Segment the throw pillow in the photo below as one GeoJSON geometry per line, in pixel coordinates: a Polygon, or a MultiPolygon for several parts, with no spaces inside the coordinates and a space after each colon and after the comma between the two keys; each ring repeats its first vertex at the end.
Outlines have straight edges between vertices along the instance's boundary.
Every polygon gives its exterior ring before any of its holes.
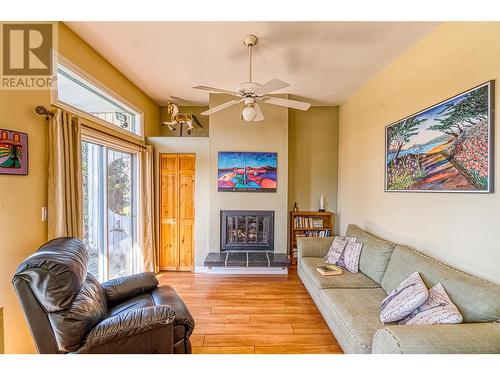
{"type": "Polygon", "coordinates": [[[338,236],[339,237],[335,237],[326,256],[325,257],[326,262],[330,264],[336,264],[340,258],[343,252],[343,251],[347,244],[347,241],[343,240],[342,237],[338,236]]]}
{"type": "Polygon", "coordinates": [[[348,242],[345,247],[339,259],[336,264],[337,265],[342,268],[344,268],[353,273],[357,273],[359,269],[359,261],[363,244],[354,242],[348,242]]]}
{"type": "Polygon", "coordinates": [[[407,316],[423,304],[429,298],[429,292],[426,286],[422,280],[418,272],[414,272],[395,289],[382,301],[380,319],[382,323],[386,323],[399,321],[407,316]]]}
{"type": "Polygon", "coordinates": [[[401,325],[436,324],[455,324],[463,322],[463,318],[457,307],[453,303],[447,294],[442,284],[438,283],[429,290],[429,297],[420,307],[397,323],[401,325]]]}

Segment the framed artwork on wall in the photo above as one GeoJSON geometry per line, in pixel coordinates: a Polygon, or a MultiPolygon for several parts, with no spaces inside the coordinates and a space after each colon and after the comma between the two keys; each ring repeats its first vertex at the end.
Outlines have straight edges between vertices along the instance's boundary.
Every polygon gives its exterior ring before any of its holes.
{"type": "Polygon", "coordinates": [[[273,152],[218,152],[218,192],[277,192],[277,153],[273,152]]]}
{"type": "Polygon", "coordinates": [[[26,133],[4,129],[0,129],[0,174],[23,175],[28,175],[28,137],[26,133]]]}
{"type": "Polygon", "coordinates": [[[385,131],[386,141],[385,166],[385,192],[448,192],[489,193],[493,192],[493,169],[494,81],[490,81],[387,126],[385,131]]]}

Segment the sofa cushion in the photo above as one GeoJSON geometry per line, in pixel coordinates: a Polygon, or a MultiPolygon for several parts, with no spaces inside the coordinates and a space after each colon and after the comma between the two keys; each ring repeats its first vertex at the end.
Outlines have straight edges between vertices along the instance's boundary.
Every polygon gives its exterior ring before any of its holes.
{"type": "Polygon", "coordinates": [[[370,353],[374,333],[379,329],[384,327],[379,318],[381,301],[386,297],[386,293],[380,288],[378,289],[325,289],[320,292],[320,296],[329,308],[326,312],[326,321],[332,320],[333,324],[340,332],[334,332],[334,334],[342,336],[344,342],[349,345],[349,352],[356,353],[370,353]]]}
{"type": "Polygon", "coordinates": [[[323,258],[301,258],[299,266],[302,272],[307,279],[313,282],[319,289],[330,288],[380,288],[380,285],[361,273],[352,273],[344,270],[342,275],[328,276],[324,276],[315,270],[317,267],[325,265],[325,262],[323,258]]]}
{"type": "Polygon", "coordinates": [[[380,317],[381,322],[386,323],[399,321],[410,314],[423,304],[428,298],[429,292],[426,286],[422,280],[418,272],[414,272],[407,278],[382,301],[380,317]]]}
{"type": "Polygon", "coordinates": [[[420,273],[421,277],[428,287],[441,283],[452,301],[456,305],[463,317],[465,323],[472,322],[500,322],[500,285],[482,279],[465,273],[441,263],[407,246],[399,245],[395,249],[381,283],[386,292],[390,291],[396,287],[411,273],[416,271],[420,273]]]}
{"type": "Polygon", "coordinates": [[[429,290],[429,296],[425,303],[397,323],[400,325],[406,325],[443,324],[457,324],[462,322],[463,318],[457,308],[453,303],[440,283],[438,283],[429,290]]]}
{"type": "Polygon", "coordinates": [[[388,264],[395,246],[396,245],[364,231],[355,225],[351,224],[347,227],[346,236],[352,237],[356,237],[356,242],[364,244],[363,245],[359,262],[359,270],[376,282],[380,283],[388,264]]]}

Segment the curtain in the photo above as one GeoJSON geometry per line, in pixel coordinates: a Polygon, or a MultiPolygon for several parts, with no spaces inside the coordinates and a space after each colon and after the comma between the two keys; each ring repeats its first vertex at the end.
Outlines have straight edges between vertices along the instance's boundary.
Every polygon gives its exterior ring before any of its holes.
{"type": "Polygon", "coordinates": [[[49,124],[49,167],[48,190],[48,235],[49,239],[68,236],[82,238],[83,226],[81,152],[81,122],[69,112],[58,109],[49,124]]]}
{"type": "Polygon", "coordinates": [[[142,197],[141,204],[143,223],[143,236],[141,249],[143,261],[143,270],[155,272],[156,271],[155,267],[156,263],[155,258],[155,247],[154,224],[154,208],[153,199],[154,195],[153,178],[153,148],[151,145],[147,145],[142,151],[141,159],[142,167],[142,197]]]}

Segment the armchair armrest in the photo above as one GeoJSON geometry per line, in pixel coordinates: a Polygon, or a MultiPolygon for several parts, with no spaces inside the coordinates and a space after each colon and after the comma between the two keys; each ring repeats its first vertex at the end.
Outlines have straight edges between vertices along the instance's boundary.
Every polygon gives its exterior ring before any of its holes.
{"type": "MultiPolygon", "coordinates": [[[[110,344],[116,343],[121,340],[134,336],[140,335],[151,331],[164,328],[170,325],[171,331],[173,331],[173,323],[175,319],[175,314],[172,307],[165,305],[147,307],[126,311],[106,319],[102,321],[91,330],[87,336],[84,345],[77,351],[80,353],[93,352],[96,347],[110,346],[110,344]]],[[[119,344],[117,346],[119,351],[119,344]]]]}
{"type": "Polygon", "coordinates": [[[141,273],[110,280],[101,284],[107,296],[108,303],[115,304],[125,299],[133,297],[140,294],[148,292],[158,287],[158,280],[153,272],[144,272],[141,273]]]}
{"type": "Polygon", "coordinates": [[[373,339],[372,350],[372,354],[436,354],[440,353],[455,354],[489,353],[500,353],[500,324],[496,323],[466,323],[464,324],[420,325],[415,325],[399,326],[395,325],[385,327],[376,331],[373,339]]]}
{"type": "Polygon", "coordinates": [[[305,257],[316,257],[320,258],[325,257],[330,247],[334,237],[305,237],[297,239],[298,259],[305,257]]]}

